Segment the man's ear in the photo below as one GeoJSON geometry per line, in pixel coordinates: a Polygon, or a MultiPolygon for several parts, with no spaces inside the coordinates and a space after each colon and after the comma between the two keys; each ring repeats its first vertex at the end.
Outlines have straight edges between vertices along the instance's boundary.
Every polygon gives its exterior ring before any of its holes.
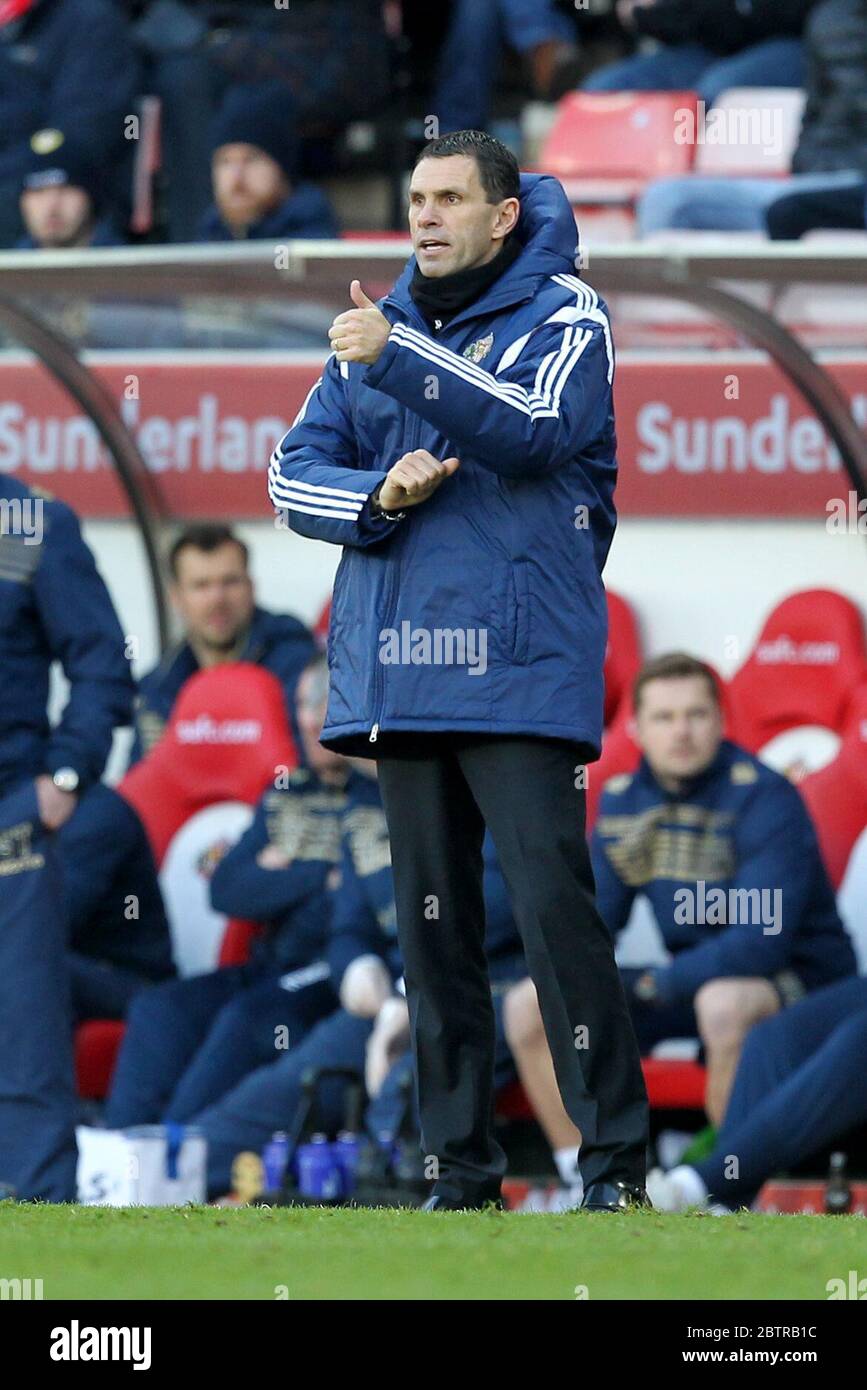
{"type": "Polygon", "coordinates": [[[520,215],[520,203],[516,197],[506,198],[500,205],[498,216],[501,223],[501,228],[503,237],[509,234],[517,225],[520,215]]]}

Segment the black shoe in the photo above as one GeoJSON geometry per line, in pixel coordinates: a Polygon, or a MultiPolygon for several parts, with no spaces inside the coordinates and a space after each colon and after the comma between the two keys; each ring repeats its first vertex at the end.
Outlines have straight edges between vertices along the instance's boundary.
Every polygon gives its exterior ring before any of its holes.
{"type": "Polygon", "coordinates": [[[490,1207],[500,1211],[504,1210],[504,1203],[501,1195],[495,1194],[484,1197],[472,1197],[455,1198],[433,1193],[425,1202],[420,1209],[427,1212],[438,1211],[461,1211],[482,1210],[490,1207]]]}
{"type": "Polygon", "coordinates": [[[585,1191],[580,1210],[617,1212],[640,1207],[651,1208],[652,1204],[645,1188],[618,1181],[612,1182],[601,1181],[592,1183],[585,1191]]]}

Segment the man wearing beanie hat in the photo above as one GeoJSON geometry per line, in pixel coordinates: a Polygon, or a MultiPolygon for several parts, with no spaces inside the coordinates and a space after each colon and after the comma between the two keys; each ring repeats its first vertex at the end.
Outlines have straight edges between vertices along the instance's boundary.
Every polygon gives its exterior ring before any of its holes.
{"type": "Polygon", "coordinates": [[[118,245],[123,239],[108,217],[103,216],[106,192],[101,172],[84,151],[57,129],[45,129],[36,132],[31,138],[29,155],[21,181],[20,210],[27,234],[18,242],[18,249],[52,249],[118,245]]]}
{"type": "Polygon", "coordinates": [[[204,242],[281,237],[331,238],[340,235],[337,221],[326,195],[311,182],[297,182],[299,147],[291,99],[284,85],[277,83],[233,87],[217,117],[212,134],[212,178],[215,203],[204,216],[199,235],[204,242]]]}

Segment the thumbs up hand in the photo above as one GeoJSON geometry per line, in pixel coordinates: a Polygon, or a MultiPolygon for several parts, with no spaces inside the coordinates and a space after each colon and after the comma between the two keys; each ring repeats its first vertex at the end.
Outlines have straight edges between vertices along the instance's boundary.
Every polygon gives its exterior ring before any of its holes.
{"type": "Polygon", "coordinates": [[[378,359],[391,330],[391,324],[364,292],[358,280],[352,280],[350,287],[350,297],[357,307],[344,312],[337,316],[329,330],[329,338],[338,361],[373,363],[378,359]]]}

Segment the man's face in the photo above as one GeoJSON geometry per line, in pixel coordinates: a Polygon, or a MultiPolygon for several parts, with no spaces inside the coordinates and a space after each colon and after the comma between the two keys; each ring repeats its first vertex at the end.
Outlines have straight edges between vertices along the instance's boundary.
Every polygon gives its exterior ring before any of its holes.
{"type": "Polygon", "coordinates": [[[481,183],[477,161],[471,156],[456,155],[448,157],[422,159],[413,172],[409,196],[409,226],[415,255],[422,275],[436,278],[488,262],[500,251],[505,236],[517,223],[520,205],[517,198],[508,198],[498,203],[488,203],[481,183]]]}
{"type": "Polygon", "coordinates": [[[87,245],[91,237],[93,225],[93,210],[90,197],[83,189],[68,185],[53,185],[38,189],[27,189],[22,192],[20,203],[22,218],[28,233],[39,247],[46,249],[65,248],[87,245]]]}
{"type": "Polygon", "coordinates": [[[709,689],[707,681],[700,676],[651,679],[642,689],[636,717],[637,740],[655,776],[661,781],[677,781],[697,776],[713,761],[722,739],[722,723],[720,710],[709,689]]]}
{"type": "Polygon", "coordinates": [[[224,222],[232,228],[241,230],[259,221],[270,211],[289,198],[290,185],[281,167],[263,150],[254,145],[238,142],[221,146],[215,151],[212,162],[212,179],[215,200],[224,222]]]}
{"type": "Polygon", "coordinates": [[[298,683],[296,693],[296,714],[307,765],[321,777],[347,770],[347,761],[344,756],[322,746],[319,740],[326,717],[328,688],[327,677],[321,668],[303,671],[298,683]]]}
{"type": "Polygon", "coordinates": [[[230,541],[209,552],[190,546],[184,547],[177,556],[177,577],[171,587],[171,596],[188,638],[193,644],[215,654],[230,652],[252,619],[254,604],[253,586],[245,567],[244,557],[238,546],[230,541]]]}

